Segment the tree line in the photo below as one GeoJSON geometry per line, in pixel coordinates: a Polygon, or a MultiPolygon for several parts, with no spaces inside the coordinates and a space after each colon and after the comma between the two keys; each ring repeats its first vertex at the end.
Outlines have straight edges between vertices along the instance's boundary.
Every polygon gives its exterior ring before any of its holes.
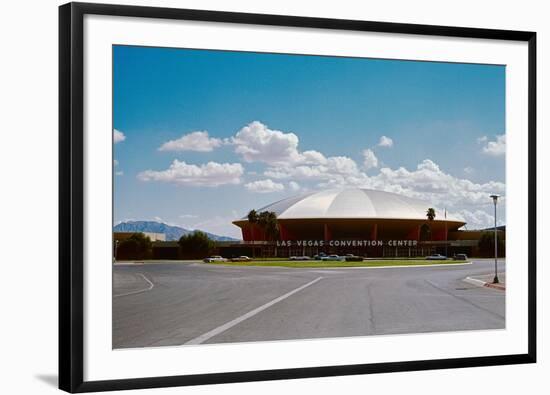
{"type": "MultiPolygon", "coordinates": [[[[114,253],[115,260],[144,260],[153,258],[153,243],[149,237],[142,233],[134,233],[129,238],[116,242],[115,240],[114,253]]],[[[215,241],[210,238],[206,233],[199,231],[194,232],[181,236],[177,243],[178,245],[180,258],[191,258],[189,259],[203,258],[212,253],[216,246],[215,241]]]]}
{"type": "MultiPolygon", "coordinates": [[[[119,241],[115,241],[114,252],[114,256],[115,260],[144,260],[153,258],[153,244],[149,237],[142,233],[134,233],[129,238],[119,241]]],[[[197,259],[201,259],[211,254],[216,249],[216,243],[205,232],[197,231],[181,236],[178,242],[179,251],[178,258],[197,259]]],[[[249,223],[255,225],[251,227],[253,241],[258,235],[254,235],[254,229],[260,229],[268,240],[278,240],[280,236],[276,213],[271,211],[256,212],[256,210],[251,210],[247,216],[249,223]]]]}

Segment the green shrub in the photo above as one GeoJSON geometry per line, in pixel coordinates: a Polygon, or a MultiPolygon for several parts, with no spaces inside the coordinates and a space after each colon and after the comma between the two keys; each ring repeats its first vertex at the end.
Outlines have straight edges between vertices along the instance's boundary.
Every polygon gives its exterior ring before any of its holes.
{"type": "Polygon", "coordinates": [[[141,260],[150,258],[152,254],[152,243],[149,237],[144,235],[143,233],[134,233],[127,239],[121,241],[118,246],[116,256],[116,260],[127,260],[134,259],[141,260]]]}
{"type": "Polygon", "coordinates": [[[178,243],[180,247],[180,252],[182,257],[191,258],[203,258],[209,255],[215,246],[214,241],[210,239],[206,233],[199,231],[194,231],[194,232],[183,236],[179,239],[178,243]]]}

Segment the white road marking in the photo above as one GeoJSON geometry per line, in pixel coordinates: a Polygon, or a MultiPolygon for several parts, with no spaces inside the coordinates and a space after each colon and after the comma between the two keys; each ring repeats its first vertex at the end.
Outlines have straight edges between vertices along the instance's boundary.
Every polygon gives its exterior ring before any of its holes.
{"type": "Polygon", "coordinates": [[[309,282],[257,308],[252,310],[247,313],[214,329],[186,342],[186,345],[196,344],[200,344],[221,333],[240,323],[249,318],[250,318],[264,310],[283,300],[304,289],[314,284],[322,279],[324,277],[319,277],[309,282]]]}
{"type": "MultiPolygon", "coordinates": [[[[472,285],[474,285],[480,287],[484,287],[501,290],[505,290],[505,285],[503,289],[501,285],[497,284],[495,285],[491,283],[478,279],[474,277],[466,277],[463,281],[472,285]]],[[[499,273],[499,275],[503,275],[503,273],[499,273]]]]}
{"type": "Polygon", "coordinates": [[[124,296],[126,296],[140,293],[144,292],[149,291],[154,287],[154,284],[144,275],[140,273],[138,273],[149,285],[149,287],[144,289],[139,290],[121,294],[113,295],[113,298],[124,296]]]}
{"type": "Polygon", "coordinates": [[[485,283],[485,281],[480,280],[469,277],[466,277],[463,281],[472,285],[478,286],[480,287],[484,287],[485,283]]]}

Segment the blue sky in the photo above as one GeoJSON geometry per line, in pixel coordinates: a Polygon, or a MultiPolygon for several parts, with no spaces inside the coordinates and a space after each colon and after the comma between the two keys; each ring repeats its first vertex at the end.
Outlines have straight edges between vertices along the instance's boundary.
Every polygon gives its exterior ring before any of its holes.
{"type": "Polygon", "coordinates": [[[229,222],[250,210],[296,193],[330,187],[356,186],[387,190],[427,200],[465,219],[471,228],[490,225],[491,203],[485,199],[489,193],[505,193],[505,66],[500,66],[216,51],[116,46],[113,50],[115,156],[115,222],[133,219],[157,219],[189,228],[198,228],[224,235],[239,236],[238,229],[229,222]]]}

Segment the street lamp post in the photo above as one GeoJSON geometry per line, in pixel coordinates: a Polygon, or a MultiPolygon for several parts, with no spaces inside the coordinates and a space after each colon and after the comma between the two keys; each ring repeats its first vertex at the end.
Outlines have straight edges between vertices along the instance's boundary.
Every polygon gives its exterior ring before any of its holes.
{"type": "Polygon", "coordinates": [[[444,212],[445,222],[445,256],[447,259],[448,255],[448,235],[447,220],[447,216],[446,207],[444,212]]]}
{"type": "Polygon", "coordinates": [[[497,271],[498,249],[497,228],[497,214],[496,209],[497,205],[498,195],[493,195],[489,196],[493,199],[494,207],[494,251],[495,255],[494,270],[495,270],[493,282],[495,284],[499,283],[499,281],[497,271]]]}
{"type": "Polygon", "coordinates": [[[114,256],[114,260],[116,263],[117,256],[117,252],[119,241],[120,240],[115,240],[115,247],[114,256]]]}

